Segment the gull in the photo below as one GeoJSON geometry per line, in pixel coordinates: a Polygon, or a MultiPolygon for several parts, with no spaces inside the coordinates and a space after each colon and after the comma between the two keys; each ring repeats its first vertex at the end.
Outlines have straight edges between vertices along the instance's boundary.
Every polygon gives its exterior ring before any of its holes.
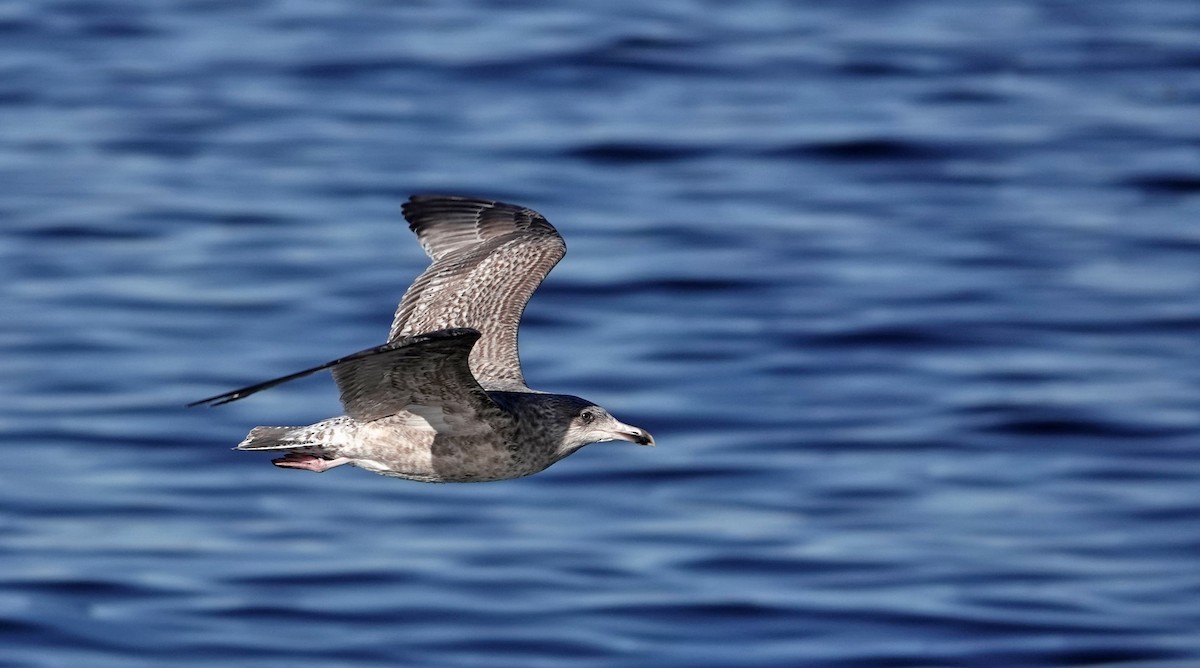
{"type": "Polygon", "coordinates": [[[402,213],[432,262],[406,292],[397,308],[386,343],[301,371],[193,402],[188,406],[221,405],[328,368],[337,386],[345,414],[305,426],[258,426],[235,449],[246,451],[269,451],[284,455],[271,461],[278,467],[320,472],[347,464],[383,475],[425,482],[473,482],[503,480],[535,474],[590,443],[620,440],[653,447],[655,440],[646,430],[619,421],[603,408],[577,396],[534,391],[526,385],[519,360],[517,340],[520,318],[531,295],[566,252],[564,240],[544,217],[529,208],[465,196],[414,195],[402,206],[402,213]]]}

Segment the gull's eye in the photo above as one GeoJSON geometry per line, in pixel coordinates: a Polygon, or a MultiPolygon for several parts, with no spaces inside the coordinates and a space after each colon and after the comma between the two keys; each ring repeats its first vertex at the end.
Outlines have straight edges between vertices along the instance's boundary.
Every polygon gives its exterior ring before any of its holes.
{"type": "Polygon", "coordinates": [[[593,423],[596,417],[594,412],[590,410],[584,410],[580,415],[580,419],[584,425],[588,425],[593,423]]]}

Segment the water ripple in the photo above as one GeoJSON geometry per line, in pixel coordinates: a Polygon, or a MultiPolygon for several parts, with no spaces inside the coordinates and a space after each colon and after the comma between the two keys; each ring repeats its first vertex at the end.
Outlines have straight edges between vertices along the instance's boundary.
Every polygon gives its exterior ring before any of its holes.
{"type": "Polygon", "coordinates": [[[479,665],[684,666],[1190,666],[1200,660],[1197,550],[1200,288],[1197,138],[1200,14],[1193,2],[1051,5],[1017,0],[974,13],[942,0],[805,7],[679,2],[553,8],[476,3],[109,3],[84,0],[0,6],[0,302],[0,434],[9,446],[0,498],[0,664],[22,666],[310,666],[479,665]],[[572,249],[530,304],[522,332],[522,359],[534,387],[585,395],[656,434],[657,449],[598,443],[530,479],[475,485],[419,485],[343,469],[317,476],[280,470],[232,447],[253,424],[305,424],[340,411],[329,377],[315,377],[215,410],[184,410],[188,401],[380,343],[399,295],[427,261],[398,214],[403,198],[413,191],[457,191],[521,202],[548,214],[572,249]]]}

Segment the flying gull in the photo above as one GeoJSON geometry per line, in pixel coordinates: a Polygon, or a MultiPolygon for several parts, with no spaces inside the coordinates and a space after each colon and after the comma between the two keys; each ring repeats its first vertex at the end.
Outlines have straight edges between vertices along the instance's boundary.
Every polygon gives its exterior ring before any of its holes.
{"type": "Polygon", "coordinates": [[[254,427],[236,449],[283,453],[272,464],[319,473],[347,463],[383,475],[428,482],[467,482],[509,479],[537,473],[589,443],[618,440],[653,446],[655,441],[647,431],[618,421],[603,408],[579,397],[534,391],[526,385],[520,366],[517,344],[519,320],[530,296],[567,251],[562,238],[545,218],[533,210],[495,201],[458,196],[416,195],[403,205],[402,212],[432,262],[405,293],[395,314],[387,343],[302,371],[194,402],[188,406],[224,404],[328,368],[338,386],[345,415],[298,427],[254,427]]]}

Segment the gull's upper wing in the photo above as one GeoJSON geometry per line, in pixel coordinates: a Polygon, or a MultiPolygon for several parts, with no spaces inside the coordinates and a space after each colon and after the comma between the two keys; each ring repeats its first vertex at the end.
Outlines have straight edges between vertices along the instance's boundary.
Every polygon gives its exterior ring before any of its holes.
{"type": "Polygon", "coordinates": [[[420,416],[438,431],[459,431],[469,424],[479,424],[479,417],[500,415],[504,411],[493,402],[472,375],[468,363],[469,352],[481,336],[476,330],[461,328],[443,330],[412,337],[405,337],[381,346],[356,353],[309,369],[195,402],[188,406],[224,404],[325,369],[330,369],[341,392],[341,400],[348,415],[360,420],[369,421],[405,412],[420,416]]]}
{"type": "Polygon", "coordinates": [[[532,293],[566,252],[564,241],[546,219],[533,210],[499,202],[456,196],[416,195],[403,205],[403,214],[433,263],[409,288],[398,307],[389,334],[389,341],[446,328],[471,328],[480,331],[480,339],[470,354],[470,367],[478,381],[488,389],[525,389],[517,348],[518,322],[532,293]]]}

